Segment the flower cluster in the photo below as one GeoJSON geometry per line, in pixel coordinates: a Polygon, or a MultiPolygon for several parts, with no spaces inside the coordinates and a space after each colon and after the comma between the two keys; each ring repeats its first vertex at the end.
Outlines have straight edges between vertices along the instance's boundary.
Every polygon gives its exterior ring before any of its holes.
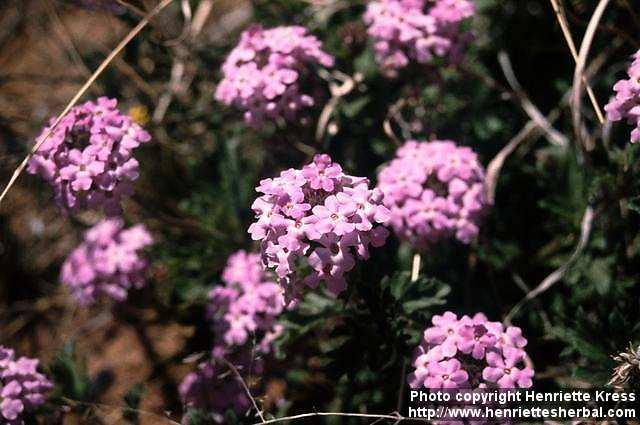
{"type": "Polygon", "coordinates": [[[144,277],[148,262],[141,257],[139,251],[152,243],[152,237],[143,225],[137,225],[125,230],[123,221],[119,219],[105,219],[86,232],[83,243],[72,252],[63,265],[61,273],[61,281],[68,285],[76,299],[82,305],[87,305],[96,301],[101,295],[119,301],[126,300],[130,287],[139,288],[143,286],[145,281],[144,277]]]}
{"type": "Polygon", "coordinates": [[[252,335],[256,335],[257,339],[256,343],[258,351],[265,354],[269,352],[271,343],[282,331],[282,325],[275,323],[275,319],[284,309],[284,299],[281,286],[270,280],[267,274],[262,267],[259,254],[248,254],[243,250],[231,255],[222,276],[224,286],[218,286],[209,293],[210,303],[207,314],[209,319],[213,322],[217,339],[214,344],[213,353],[213,358],[227,355],[233,347],[242,347],[252,335]]]}
{"type": "Polygon", "coordinates": [[[48,380],[46,376],[37,371],[39,360],[22,357],[15,359],[13,350],[0,346],[0,423],[12,425],[23,424],[22,418],[23,414],[31,411],[44,404],[46,395],[53,387],[52,382],[48,380]]]}
{"type": "Polygon", "coordinates": [[[461,33],[460,24],[475,13],[475,5],[470,0],[377,0],[370,3],[363,18],[368,27],[368,33],[375,41],[376,58],[385,73],[390,76],[395,76],[399,70],[407,66],[411,60],[424,64],[432,62],[435,57],[446,57],[453,62],[458,61],[463,47],[469,39],[468,34],[461,33]]]}
{"type": "Polygon", "coordinates": [[[384,202],[391,212],[391,224],[399,237],[408,240],[418,249],[428,247],[443,239],[454,237],[464,243],[469,243],[477,236],[479,224],[487,205],[484,193],[484,171],[474,152],[469,147],[458,147],[453,141],[436,141],[428,142],[408,141],[397,151],[396,158],[381,170],[378,177],[378,186],[384,194],[384,202]]]}
{"type": "MultiPolygon", "coordinates": [[[[199,364],[197,371],[188,374],[181,382],[179,388],[180,397],[185,407],[200,409],[210,413],[214,422],[223,423],[224,419],[222,415],[228,408],[238,412],[246,411],[250,407],[250,402],[241,384],[235,375],[217,363],[207,361],[199,364]]],[[[185,415],[183,423],[190,423],[189,416],[185,415]]]]}
{"type": "Polygon", "coordinates": [[[346,175],[339,164],[333,163],[329,155],[316,155],[311,163],[304,166],[302,170],[288,169],[275,178],[262,180],[256,190],[263,194],[253,203],[252,208],[257,216],[257,221],[248,228],[253,240],[260,240],[263,263],[275,271],[288,296],[295,299],[304,284],[315,288],[321,281],[326,282],[328,289],[336,295],[347,288],[344,274],[354,268],[356,256],[365,260],[369,255],[369,245],[376,247],[384,245],[389,232],[382,225],[389,220],[389,210],[382,205],[382,192],[376,189],[370,190],[367,178],[346,175]]]}
{"type": "Polygon", "coordinates": [[[640,50],[634,54],[634,59],[627,72],[629,78],[620,80],[612,87],[616,93],[615,96],[605,107],[607,114],[607,118],[612,121],[619,121],[625,118],[628,124],[635,126],[631,133],[630,138],[631,144],[640,140],[640,50]]]}
{"type": "MultiPolygon", "coordinates": [[[[38,174],[53,187],[56,200],[60,206],[70,211],[103,208],[107,215],[118,215],[122,212],[121,203],[122,199],[133,194],[133,182],[139,177],[139,163],[133,156],[134,149],[150,140],[150,135],[141,127],[117,109],[117,100],[101,97],[95,103],[90,101],[73,108],[64,117],[49,138],[45,140],[28,163],[27,171],[32,174],[38,174]]],[[[37,140],[42,140],[49,132],[50,127],[46,127],[37,140]]]]}
{"type": "Polygon", "coordinates": [[[308,82],[312,87],[315,74],[313,67],[333,67],[333,58],[322,50],[322,43],[314,36],[309,34],[306,28],[298,26],[286,26],[267,29],[254,25],[242,33],[239,44],[232,50],[222,67],[224,77],[216,89],[215,97],[218,101],[234,106],[244,112],[245,122],[258,129],[266,119],[284,118],[289,121],[296,119],[300,110],[314,105],[316,95],[304,92],[302,85],[308,82]]]}
{"type": "Polygon", "coordinates": [[[498,388],[502,389],[531,388],[534,371],[524,364],[526,353],[523,349],[528,342],[522,335],[521,328],[510,326],[505,329],[500,322],[489,322],[484,314],[478,313],[472,318],[466,315],[459,319],[453,312],[446,312],[442,315],[435,315],[432,319],[433,326],[425,330],[422,343],[418,348],[414,363],[415,371],[410,374],[408,382],[411,388],[426,388],[435,390],[454,389],[498,388]]]}

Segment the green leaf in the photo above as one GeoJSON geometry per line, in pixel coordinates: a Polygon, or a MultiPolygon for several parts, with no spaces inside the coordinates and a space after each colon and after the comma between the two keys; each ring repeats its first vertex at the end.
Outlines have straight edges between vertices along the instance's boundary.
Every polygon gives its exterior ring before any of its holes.
{"type": "Polygon", "coordinates": [[[628,199],[628,208],[633,211],[640,214],[640,195],[628,199]]]}
{"type": "Polygon", "coordinates": [[[611,268],[613,257],[608,257],[606,258],[599,258],[592,260],[586,273],[587,278],[594,286],[596,290],[600,295],[604,295],[608,293],[610,289],[612,280],[611,272],[611,268]]]}
{"type": "Polygon", "coordinates": [[[370,96],[363,96],[352,101],[344,104],[342,108],[344,115],[348,118],[352,118],[359,114],[362,110],[370,101],[370,96]]]}

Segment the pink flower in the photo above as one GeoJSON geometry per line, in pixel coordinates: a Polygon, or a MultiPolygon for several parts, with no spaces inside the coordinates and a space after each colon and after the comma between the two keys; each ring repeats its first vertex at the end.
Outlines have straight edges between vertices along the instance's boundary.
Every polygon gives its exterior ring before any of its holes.
{"type": "Polygon", "coordinates": [[[260,255],[246,252],[241,250],[231,255],[222,274],[222,284],[213,288],[209,294],[209,304],[207,308],[207,318],[210,322],[215,336],[211,353],[211,360],[200,364],[197,371],[186,376],[180,385],[179,390],[182,401],[187,406],[206,410],[216,423],[224,423],[224,413],[229,408],[241,413],[249,407],[249,401],[242,386],[234,374],[227,370],[226,366],[220,368],[222,358],[232,363],[239,371],[249,370],[260,375],[263,365],[259,355],[269,354],[273,349],[274,341],[284,332],[284,327],[276,321],[285,307],[282,287],[273,281],[269,274],[262,267],[260,255]]]}
{"type": "Polygon", "coordinates": [[[284,309],[284,299],[281,287],[270,279],[269,275],[263,269],[259,255],[241,250],[230,256],[222,275],[223,285],[216,287],[210,291],[209,296],[210,303],[207,309],[207,316],[212,325],[216,335],[213,351],[215,356],[225,355],[233,353],[247,344],[250,338],[256,338],[258,344],[265,353],[269,352],[270,346],[264,339],[274,340],[280,333],[275,330],[282,328],[277,326],[275,319],[284,309]]]}
{"type": "Polygon", "coordinates": [[[71,290],[78,303],[84,306],[94,303],[101,295],[121,302],[127,298],[129,289],[142,287],[144,283],[144,274],[148,264],[139,252],[153,243],[152,237],[143,225],[139,225],[123,230],[124,224],[121,219],[107,219],[100,222],[86,232],[83,241],[68,257],[62,267],[60,278],[71,290]]]}
{"type": "Polygon", "coordinates": [[[530,368],[521,366],[524,361],[526,354],[523,348],[526,343],[519,328],[511,326],[505,331],[500,322],[490,322],[483,313],[479,313],[472,317],[464,316],[459,319],[453,312],[446,312],[441,315],[435,315],[432,319],[433,326],[425,330],[422,342],[414,354],[413,369],[408,378],[408,384],[412,389],[427,388],[433,389],[450,388],[465,388],[465,390],[508,388],[531,388],[534,371],[530,368]]]}
{"type": "Polygon", "coordinates": [[[459,387],[468,380],[468,376],[467,372],[461,369],[461,365],[459,361],[455,359],[451,359],[438,362],[430,362],[427,366],[429,373],[429,377],[425,379],[424,387],[431,389],[454,389],[459,387]]]}
{"type": "Polygon", "coordinates": [[[333,66],[333,58],[322,50],[322,45],[316,37],[309,34],[306,28],[297,26],[281,27],[266,30],[255,24],[242,33],[239,44],[232,50],[222,67],[224,77],[217,87],[215,94],[216,100],[243,111],[246,123],[259,129],[266,119],[272,120],[283,119],[292,121],[298,118],[301,109],[312,106],[315,102],[312,95],[303,92],[303,87],[317,85],[318,81],[313,72],[309,72],[316,68],[333,66]]]}
{"type": "Polygon", "coordinates": [[[330,158],[327,154],[317,155],[317,159],[312,163],[305,166],[302,171],[302,176],[308,181],[311,188],[315,190],[319,190],[321,189],[327,192],[334,192],[334,180],[342,174],[342,169],[340,165],[332,163],[330,158]]]}
{"type": "Polygon", "coordinates": [[[464,243],[469,243],[477,237],[479,230],[478,226],[487,208],[487,202],[484,196],[484,170],[471,149],[457,146],[451,141],[436,141],[429,142],[408,141],[396,152],[396,158],[381,170],[378,177],[378,187],[384,194],[384,202],[390,211],[390,222],[397,235],[402,239],[409,241],[417,249],[429,248],[444,239],[455,238],[464,243]]]}
{"type": "Polygon", "coordinates": [[[432,319],[433,327],[427,329],[424,333],[424,338],[427,343],[440,346],[443,354],[449,357],[456,355],[460,338],[459,331],[460,324],[457,319],[456,315],[450,312],[446,312],[441,316],[435,315],[432,319]]]}
{"type": "Polygon", "coordinates": [[[510,326],[506,330],[502,337],[504,345],[507,346],[516,348],[520,349],[524,348],[527,344],[527,340],[522,335],[522,331],[519,327],[510,326]]]}
{"type": "Polygon", "coordinates": [[[626,120],[626,122],[634,127],[630,136],[630,142],[634,143],[640,140],[640,50],[634,54],[634,60],[626,72],[629,78],[619,80],[613,87],[616,96],[604,107],[607,114],[607,118],[612,121],[626,120]]]}
{"type": "Polygon", "coordinates": [[[368,28],[368,34],[373,40],[377,60],[386,76],[395,77],[399,70],[405,67],[413,60],[420,64],[431,63],[435,57],[444,57],[453,62],[459,61],[460,52],[468,42],[469,36],[461,32],[460,24],[475,13],[475,5],[469,0],[377,0],[369,3],[363,18],[368,28]]]}
{"type": "Polygon", "coordinates": [[[339,193],[336,195],[332,195],[326,198],[323,205],[317,205],[312,209],[313,217],[318,220],[314,224],[315,228],[321,235],[332,232],[339,236],[353,232],[355,229],[355,224],[351,219],[357,210],[357,204],[352,200],[350,196],[344,193],[339,193]]]}
{"type": "Polygon", "coordinates": [[[488,366],[483,369],[482,376],[487,382],[496,382],[501,389],[528,388],[532,386],[532,379],[535,373],[531,368],[527,367],[521,369],[516,366],[523,358],[523,351],[507,347],[503,350],[503,354],[492,352],[487,353],[487,360],[488,366]]]}
{"type": "Polygon", "coordinates": [[[355,259],[351,252],[351,248],[359,244],[355,232],[343,238],[334,233],[328,233],[320,238],[318,241],[324,247],[315,249],[309,256],[309,265],[314,269],[316,273],[309,276],[305,281],[309,286],[315,287],[320,280],[325,280],[330,291],[335,294],[339,293],[347,289],[346,281],[343,275],[351,270],[356,264],[355,259]]]}
{"type": "MultiPolygon", "coordinates": [[[[139,178],[139,163],[133,156],[133,150],[143,143],[150,141],[150,135],[128,117],[117,110],[117,100],[101,97],[95,102],[87,102],[74,108],[65,116],[49,138],[41,145],[28,164],[27,171],[32,174],[38,174],[53,187],[55,199],[62,208],[72,212],[89,209],[103,209],[107,215],[117,215],[121,213],[121,201],[133,193],[133,182],[139,178]]],[[[47,126],[37,138],[42,139],[49,130],[47,126]]]]}
{"type": "Polygon", "coordinates": [[[344,275],[354,267],[356,258],[368,259],[368,245],[383,246],[389,232],[382,226],[389,220],[390,212],[382,204],[382,191],[370,190],[367,179],[346,175],[338,164],[334,164],[328,155],[316,155],[312,163],[304,166],[301,170],[286,170],[278,177],[261,181],[256,190],[262,194],[252,205],[257,220],[248,228],[253,240],[261,240],[261,253],[265,265],[275,270],[289,299],[297,299],[303,285],[314,287],[324,281],[331,292],[336,295],[346,289],[346,281],[344,275]],[[311,269],[310,275],[305,272],[305,262],[311,269]]]}
{"type": "Polygon", "coordinates": [[[22,413],[30,412],[45,403],[45,395],[52,390],[54,384],[43,374],[38,372],[39,360],[22,357],[16,359],[13,350],[0,346],[0,399],[0,423],[7,424],[22,424],[22,413]]]}
{"type": "Polygon", "coordinates": [[[496,336],[490,333],[483,323],[479,323],[472,321],[461,326],[459,330],[461,341],[458,346],[461,351],[468,354],[471,353],[472,357],[479,360],[484,358],[487,349],[495,346],[497,340],[496,336]]]}

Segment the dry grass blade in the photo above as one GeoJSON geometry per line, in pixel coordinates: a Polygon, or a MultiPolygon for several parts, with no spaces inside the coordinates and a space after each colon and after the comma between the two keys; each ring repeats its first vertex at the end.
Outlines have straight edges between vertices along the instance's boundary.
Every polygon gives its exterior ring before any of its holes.
{"type": "Polygon", "coordinates": [[[123,39],[94,72],[58,116],[47,132],[33,147],[29,153],[15,170],[12,176],[0,195],[0,205],[15,182],[27,165],[30,159],[39,148],[52,134],[63,118],[86,92],[102,73],[111,63],[114,59],[149,23],[152,18],[175,0],[163,0],[142,19],[123,39]]]}
{"type": "Polygon", "coordinates": [[[513,317],[521,308],[525,303],[533,299],[542,293],[546,291],[552,286],[563,278],[569,268],[578,258],[586,246],[590,236],[593,222],[594,214],[593,208],[590,204],[586,209],[581,222],[581,232],[579,241],[569,259],[560,267],[550,274],[535,288],[526,294],[524,298],[513,307],[504,320],[505,323],[509,323],[513,317]]]}
{"type": "MultiPolygon", "coordinates": [[[[550,0],[553,9],[555,13],[562,31],[565,39],[573,58],[576,63],[578,62],[578,53],[572,36],[562,7],[559,2],[561,0],[550,0]]],[[[594,93],[585,76],[581,74],[581,77],[587,88],[588,95],[601,125],[605,122],[603,113],[598,103],[594,93]]]]}
{"type": "MultiPolygon", "coordinates": [[[[580,106],[582,94],[582,85],[584,78],[584,71],[587,58],[590,48],[601,18],[610,0],[600,0],[589,22],[582,41],[576,62],[576,67],[574,72],[571,107],[572,107],[572,115],[574,130],[577,138],[581,141],[581,119],[580,106]]],[[[605,120],[599,118],[602,124],[605,120]]]]}

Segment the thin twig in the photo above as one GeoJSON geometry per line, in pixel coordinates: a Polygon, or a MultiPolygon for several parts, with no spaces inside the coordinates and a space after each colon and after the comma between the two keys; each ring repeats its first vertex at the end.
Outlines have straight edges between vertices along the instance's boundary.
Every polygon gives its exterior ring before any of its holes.
{"type": "MultiPolygon", "coordinates": [[[[380,423],[387,418],[378,418],[370,424],[368,425],[374,425],[380,423]]],[[[396,411],[392,412],[391,411],[390,415],[398,414],[398,412],[396,411]]],[[[397,423],[397,421],[393,423],[397,423]]]]}
{"type": "MultiPolygon", "coordinates": [[[[527,123],[492,160],[487,167],[485,182],[485,195],[489,203],[493,204],[495,200],[495,194],[500,173],[505,161],[519,146],[519,145],[530,137],[539,137],[536,131],[540,128],[532,119],[527,123]]],[[[563,96],[560,103],[546,116],[546,121],[552,124],[557,120],[561,112],[561,107],[565,105],[570,100],[571,94],[571,90],[567,90],[563,96]]],[[[601,54],[591,62],[585,73],[587,77],[596,73],[604,63],[611,52],[611,49],[601,53],[601,54]]],[[[614,43],[614,49],[619,47],[620,43],[614,43]]],[[[607,130],[608,121],[603,129],[607,130]]]]}
{"type": "MultiPolygon", "coordinates": [[[[542,320],[543,324],[545,330],[551,330],[552,326],[547,314],[543,307],[542,303],[538,300],[533,300],[538,310],[540,316],[542,320]]],[[[517,286],[526,294],[530,292],[531,289],[522,278],[522,277],[513,272],[512,277],[517,286]]]]}
{"type": "Polygon", "coordinates": [[[335,73],[330,77],[334,77],[329,82],[329,87],[331,94],[331,99],[327,102],[318,119],[315,137],[317,142],[320,142],[324,136],[328,124],[331,117],[341,98],[347,95],[355,88],[358,83],[362,81],[363,77],[360,73],[356,73],[353,77],[339,73],[335,73]],[[337,84],[334,80],[342,80],[342,84],[337,84]]]}
{"type": "Polygon", "coordinates": [[[546,291],[556,283],[562,279],[570,267],[577,259],[585,248],[590,237],[594,215],[593,207],[590,204],[586,209],[581,222],[581,232],[579,241],[570,257],[564,264],[549,275],[535,288],[527,293],[525,297],[513,307],[504,320],[505,323],[510,322],[513,317],[522,307],[525,303],[533,299],[542,293],[546,291]]]}
{"type": "Polygon", "coordinates": [[[163,120],[172,101],[174,94],[181,89],[182,81],[185,71],[185,62],[184,57],[186,56],[186,52],[182,51],[178,51],[175,55],[171,71],[170,81],[167,85],[167,88],[160,97],[152,117],[152,121],[157,124],[163,120]]]}
{"type": "MultiPolygon", "coordinates": [[[[563,9],[558,0],[550,0],[551,4],[559,23],[565,39],[576,65],[578,62],[578,55],[574,41],[570,31],[568,25],[563,9]]],[[[588,95],[600,123],[605,123],[604,116],[593,91],[585,76],[581,74],[581,77],[587,88],[588,95]]]]}
{"type": "Polygon", "coordinates": [[[184,92],[189,84],[184,82],[187,68],[186,62],[190,55],[190,50],[181,43],[188,38],[189,41],[194,42],[202,30],[212,10],[213,0],[205,0],[199,4],[198,8],[193,15],[188,2],[182,2],[182,9],[185,21],[182,35],[176,40],[169,44],[173,46],[174,52],[170,80],[167,85],[166,89],[162,94],[153,113],[152,117],[153,123],[158,123],[162,122],[175,95],[180,92],[184,92]]]}
{"type": "MultiPolygon", "coordinates": [[[[532,119],[509,141],[491,161],[487,167],[485,181],[485,193],[488,203],[493,204],[495,200],[495,195],[499,176],[505,160],[517,149],[520,144],[534,134],[539,127],[532,119]]],[[[546,119],[549,123],[553,123],[560,116],[560,108],[555,108],[547,115],[546,119]]]]}
{"type": "Polygon", "coordinates": [[[487,167],[485,181],[485,196],[489,204],[493,204],[495,200],[495,194],[499,175],[503,165],[508,156],[510,156],[522,142],[528,138],[538,126],[533,121],[529,121],[520,131],[520,132],[509,141],[492,160],[487,167]]]}
{"type": "Polygon", "coordinates": [[[145,15],[145,12],[139,8],[123,0],[116,0],[117,4],[118,3],[122,6],[128,9],[135,14],[142,17],[145,15]]]}
{"type": "MultiPolygon", "coordinates": [[[[430,422],[424,418],[411,418],[402,416],[398,414],[393,415],[375,414],[346,413],[336,412],[314,412],[312,413],[308,413],[279,418],[268,420],[261,423],[266,424],[278,423],[319,416],[324,417],[328,416],[333,417],[352,417],[356,418],[385,419],[395,420],[397,424],[403,421],[430,422]]],[[[253,425],[260,425],[257,423],[253,425]]]]}
{"type": "Polygon", "coordinates": [[[393,118],[402,131],[402,137],[405,139],[411,139],[411,132],[409,128],[407,128],[406,123],[403,119],[401,113],[402,108],[405,106],[406,102],[405,98],[400,98],[389,107],[384,121],[383,122],[383,129],[386,135],[398,146],[400,147],[401,141],[393,130],[391,122],[393,118]]]}
{"type": "Polygon", "coordinates": [[[148,24],[153,17],[175,0],[163,0],[159,4],[146,15],[124,38],[100,65],[71,100],[49,128],[44,137],[40,138],[18,167],[15,170],[11,178],[0,195],[0,205],[6,196],[6,195],[22,172],[26,167],[31,158],[45,141],[51,136],[56,128],[65,116],[110,64],[113,60],[148,24]]]}
{"type": "Polygon", "coordinates": [[[251,401],[261,420],[261,423],[268,423],[263,416],[262,411],[258,406],[256,401],[246,383],[235,366],[230,362],[224,358],[219,359],[232,371],[240,382],[251,401]]]}
{"type": "MultiPolygon", "coordinates": [[[[584,80],[584,70],[588,54],[600,20],[610,0],[600,0],[590,20],[584,35],[576,61],[576,66],[574,72],[572,95],[572,114],[574,129],[577,139],[581,140],[580,136],[582,127],[581,124],[580,107],[582,92],[582,84],[584,80]]],[[[605,122],[599,111],[598,118],[601,124],[605,122]]]]}
{"type": "Polygon", "coordinates": [[[540,128],[544,130],[550,142],[561,147],[567,147],[569,143],[568,139],[561,133],[554,128],[536,106],[530,100],[518,81],[513,70],[509,57],[505,51],[498,52],[498,60],[501,66],[503,72],[509,84],[520,100],[522,108],[527,114],[540,128]]]}

